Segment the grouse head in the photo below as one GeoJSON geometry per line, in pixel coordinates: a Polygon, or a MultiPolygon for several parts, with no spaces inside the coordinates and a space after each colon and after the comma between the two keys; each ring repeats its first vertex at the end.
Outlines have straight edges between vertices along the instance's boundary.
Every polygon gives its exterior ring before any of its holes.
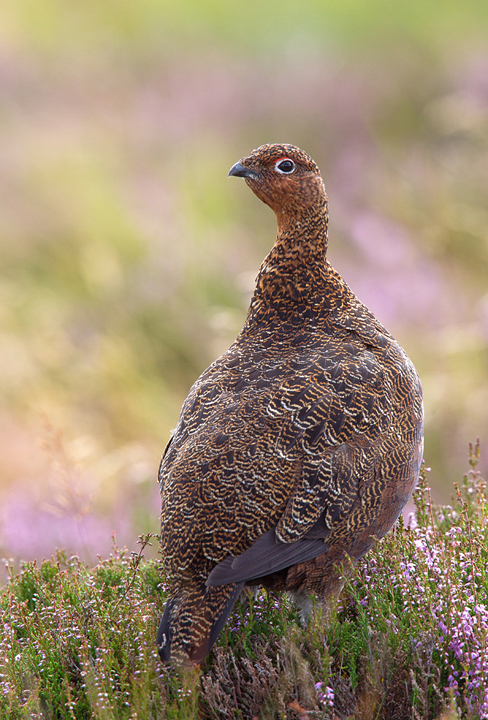
{"type": "Polygon", "coordinates": [[[244,177],[248,185],[260,200],[273,209],[277,216],[279,224],[283,216],[307,214],[311,211],[315,212],[327,209],[327,197],[318,166],[309,155],[297,147],[289,144],[266,144],[252,151],[250,155],[242,159],[230,169],[229,176],[244,177]]]}

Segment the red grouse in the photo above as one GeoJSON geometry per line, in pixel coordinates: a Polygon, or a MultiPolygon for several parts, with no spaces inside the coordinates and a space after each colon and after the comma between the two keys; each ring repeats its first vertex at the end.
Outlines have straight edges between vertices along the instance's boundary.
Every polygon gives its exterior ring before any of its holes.
{"type": "Polygon", "coordinates": [[[243,177],[254,193],[276,213],[278,225],[277,241],[261,266],[245,324],[233,345],[198,378],[185,400],[176,430],[166,448],[159,474],[162,497],[162,554],[170,589],[157,640],[161,658],[182,665],[197,664],[207,655],[220,632],[244,584],[290,591],[303,603],[312,591],[324,599],[340,586],[340,565],[347,555],[355,561],[391,528],[415,487],[421,463],[423,430],[422,387],[414,366],[398,343],[353,293],[326,259],[328,214],[327,196],[317,164],[304,152],[292,145],[270,144],[258,148],[231,168],[229,176],[243,177]]]}

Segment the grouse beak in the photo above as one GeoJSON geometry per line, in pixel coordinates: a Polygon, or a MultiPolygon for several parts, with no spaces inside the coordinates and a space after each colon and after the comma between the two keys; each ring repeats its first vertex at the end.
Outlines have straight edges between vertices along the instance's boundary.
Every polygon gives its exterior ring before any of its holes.
{"type": "Polygon", "coordinates": [[[239,162],[238,162],[233,165],[229,171],[228,176],[229,177],[233,176],[240,177],[255,179],[258,177],[258,173],[251,169],[244,166],[239,162]]]}

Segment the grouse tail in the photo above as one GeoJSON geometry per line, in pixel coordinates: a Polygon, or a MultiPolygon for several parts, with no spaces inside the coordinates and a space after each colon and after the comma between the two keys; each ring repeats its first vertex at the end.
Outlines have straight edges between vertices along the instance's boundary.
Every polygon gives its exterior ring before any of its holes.
{"type": "Polygon", "coordinates": [[[206,587],[203,582],[183,591],[167,601],[157,636],[158,652],[163,662],[171,662],[176,665],[193,666],[201,662],[210,651],[222,629],[245,583],[237,583],[216,587],[206,587]]]}

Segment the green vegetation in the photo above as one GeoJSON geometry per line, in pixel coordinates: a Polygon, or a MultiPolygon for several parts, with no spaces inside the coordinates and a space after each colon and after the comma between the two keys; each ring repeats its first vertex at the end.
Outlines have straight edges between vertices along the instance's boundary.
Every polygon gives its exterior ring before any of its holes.
{"type": "Polygon", "coordinates": [[[290,141],[308,150],[320,165],[330,198],[330,258],[354,291],[379,317],[410,354],[424,382],[426,415],[426,460],[434,469],[431,480],[436,498],[447,498],[451,484],[462,473],[465,443],[488,425],[487,177],[488,139],[486,100],[488,9],[484,0],[412,0],[406,4],[376,0],[284,0],[278,11],[273,3],[190,0],[95,1],[17,0],[0,5],[2,103],[0,110],[0,430],[0,501],[3,507],[0,556],[31,559],[62,545],[90,562],[107,553],[112,529],[122,545],[158,526],[158,504],[154,481],[158,460],[189,388],[201,371],[232,342],[243,323],[255,275],[275,236],[275,218],[242,184],[225,176],[234,161],[265,141],[290,141]],[[87,501],[84,521],[70,517],[69,503],[53,509],[57,474],[37,446],[45,440],[44,419],[64,433],[69,460],[78,473],[87,501]]]}
{"type": "Polygon", "coordinates": [[[470,469],[457,491],[453,506],[433,506],[424,474],[415,493],[416,515],[407,526],[400,522],[349,574],[337,606],[327,610],[317,605],[305,628],[290,598],[259,592],[238,603],[216,645],[200,669],[181,673],[160,664],[154,642],[166,592],[159,562],[142,558],[151,536],[140,537],[140,552],[131,554],[115,547],[111,556],[90,570],[77,558],[58,553],[52,560],[24,564],[19,574],[12,573],[0,599],[4,622],[0,637],[0,716],[11,719],[76,720],[95,718],[103,720],[237,718],[244,720],[275,718],[347,718],[389,720],[449,718],[482,719],[488,715],[488,609],[487,604],[488,511],[486,486],[477,470],[479,446],[471,448],[470,469]]]}

